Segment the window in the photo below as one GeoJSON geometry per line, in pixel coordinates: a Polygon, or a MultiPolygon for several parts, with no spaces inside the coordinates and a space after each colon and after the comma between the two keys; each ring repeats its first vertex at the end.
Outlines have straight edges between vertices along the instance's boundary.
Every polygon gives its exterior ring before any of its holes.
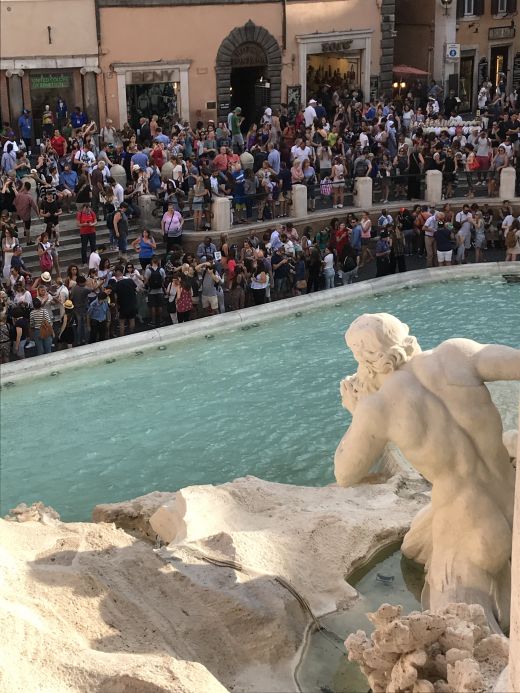
{"type": "Polygon", "coordinates": [[[491,9],[492,15],[495,15],[513,14],[517,12],[517,0],[491,0],[491,9]]]}
{"type": "Polygon", "coordinates": [[[465,0],[464,7],[464,15],[467,16],[469,15],[472,16],[474,15],[474,0],[465,0]]]}

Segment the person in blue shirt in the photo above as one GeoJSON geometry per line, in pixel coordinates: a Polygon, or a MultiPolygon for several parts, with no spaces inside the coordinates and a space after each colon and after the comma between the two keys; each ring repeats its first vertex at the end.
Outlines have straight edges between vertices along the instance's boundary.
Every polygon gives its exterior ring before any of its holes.
{"type": "Polygon", "coordinates": [[[356,217],[353,214],[350,219],[350,223],[352,224],[352,229],[350,237],[350,244],[355,251],[359,254],[361,253],[361,236],[362,228],[356,217]]]}
{"type": "Polygon", "coordinates": [[[71,162],[65,162],[63,171],[59,175],[59,184],[58,189],[63,192],[63,200],[66,210],[70,208],[70,205],[78,183],[78,176],[76,172],[71,169],[71,162]]]}
{"type": "Polygon", "coordinates": [[[93,301],[89,305],[87,312],[90,317],[90,336],[89,343],[93,343],[105,340],[107,329],[107,321],[110,310],[108,303],[108,297],[106,293],[101,291],[93,301]]]}
{"type": "Polygon", "coordinates": [[[85,113],[81,111],[81,107],[76,107],[74,111],[71,115],[71,123],[73,128],[77,130],[87,123],[87,117],[85,113]]]}
{"type": "Polygon", "coordinates": [[[140,144],[138,144],[137,147],[138,152],[131,156],[131,166],[138,166],[143,171],[147,170],[148,162],[148,156],[144,153],[140,144]]]}
{"type": "Polygon", "coordinates": [[[21,139],[24,141],[27,153],[30,153],[31,149],[32,142],[33,126],[33,122],[32,118],[28,109],[24,109],[21,115],[18,120],[18,125],[21,139]]]}
{"type": "Polygon", "coordinates": [[[163,133],[161,128],[157,128],[156,132],[156,136],[154,137],[154,141],[156,142],[163,143],[166,147],[170,142],[170,138],[166,135],[163,133]]]}

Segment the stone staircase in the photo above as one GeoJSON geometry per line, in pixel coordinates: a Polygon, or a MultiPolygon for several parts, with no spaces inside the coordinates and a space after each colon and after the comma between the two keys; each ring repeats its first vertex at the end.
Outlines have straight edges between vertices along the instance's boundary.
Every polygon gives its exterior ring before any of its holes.
{"type": "MultiPolygon", "coordinates": [[[[81,269],[81,242],[75,212],[62,215],[60,219],[60,245],[58,251],[61,271],[64,276],[69,264],[77,264],[81,269]]],[[[36,277],[41,272],[37,250],[37,244],[26,246],[23,225],[19,221],[17,225],[20,242],[23,248],[23,253],[22,257],[28,270],[36,277]]],[[[116,261],[120,255],[119,250],[110,250],[109,229],[104,221],[99,221],[96,230],[96,241],[98,248],[104,245],[108,249],[103,254],[109,257],[112,262],[116,261]]],[[[137,256],[129,244],[139,235],[141,227],[138,220],[130,220],[129,225],[128,247],[127,258],[132,261],[137,261],[137,256]]],[[[38,219],[33,219],[31,230],[31,239],[35,241],[37,237],[45,228],[45,223],[38,219]]],[[[157,243],[157,254],[163,254],[165,249],[160,228],[153,228],[152,232],[157,243]]]]}

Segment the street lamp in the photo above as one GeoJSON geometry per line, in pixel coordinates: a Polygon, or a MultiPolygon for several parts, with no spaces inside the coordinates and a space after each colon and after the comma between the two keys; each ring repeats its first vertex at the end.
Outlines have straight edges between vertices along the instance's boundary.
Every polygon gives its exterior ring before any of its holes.
{"type": "Polygon", "coordinates": [[[451,6],[453,2],[453,0],[440,0],[441,4],[445,11],[445,13],[446,17],[448,15],[448,11],[451,6]]]}

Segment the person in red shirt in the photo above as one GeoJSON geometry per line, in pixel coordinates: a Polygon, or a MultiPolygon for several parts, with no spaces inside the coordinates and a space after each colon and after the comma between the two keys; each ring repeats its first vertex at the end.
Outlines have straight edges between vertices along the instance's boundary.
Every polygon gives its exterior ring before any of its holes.
{"type": "Polygon", "coordinates": [[[222,172],[226,172],[228,167],[228,163],[227,146],[221,146],[220,149],[219,154],[216,155],[213,161],[213,167],[217,169],[218,171],[222,172]]]}
{"type": "Polygon", "coordinates": [[[87,246],[90,245],[90,252],[94,252],[96,248],[96,225],[97,219],[96,215],[92,209],[89,202],[85,202],[80,211],[76,214],[76,219],[79,226],[81,242],[81,254],[83,264],[87,265],[87,246]]]}
{"type": "Polygon", "coordinates": [[[163,143],[157,142],[153,145],[153,149],[151,153],[151,157],[156,165],[161,170],[164,164],[165,160],[164,151],[164,147],[163,143]]]}
{"type": "Polygon", "coordinates": [[[67,152],[67,143],[65,138],[60,134],[59,130],[56,129],[54,132],[54,136],[51,139],[51,146],[56,152],[59,158],[63,158],[67,152]]]}

